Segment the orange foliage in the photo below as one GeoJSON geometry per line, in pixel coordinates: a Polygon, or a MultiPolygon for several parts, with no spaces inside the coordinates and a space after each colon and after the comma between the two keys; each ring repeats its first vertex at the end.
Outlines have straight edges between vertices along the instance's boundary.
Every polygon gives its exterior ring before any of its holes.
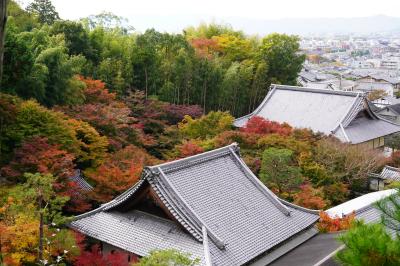
{"type": "Polygon", "coordinates": [[[204,152],[204,149],[197,144],[193,141],[185,141],[185,142],[177,147],[179,152],[179,157],[182,158],[198,154],[204,152]]]}
{"type": "Polygon", "coordinates": [[[21,178],[25,172],[35,173],[38,172],[44,174],[51,174],[59,178],[65,178],[71,176],[74,172],[74,156],[65,151],[61,150],[59,145],[55,145],[49,144],[47,138],[33,137],[33,138],[26,140],[22,143],[21,147],[16,150],[13,160],[6,166],[1,169],[3,175],[10,178],[21,178]]]}
{"type": "Polygon", "coordinates": [[[221,133],[215,137],[214,142],[216,147],[220,147],[228,145],[234,142],[237,142],[240,146],[240,147],[244,149],[248,149],[257,148],[257,144],[260,137],[260,136],[261,135],[244,132],[238,131],[226,131],[221,133]]]}
{"type": "Polygon", "coordinates": [[[355,218],[355,214],[353,211],[353,213],[342,218],[338,217],[332,218],[325,212],[320,212],[320,219],[317,225],[318,228],[320,232],[325,232],[323,233],[332,232],[336,232],[349,229],[351,226],[355,218]]]}
{"type": "Polygon", "coordinates": [[[258,116],[255,116],[248,120],[248,121],[245,126],[241,129],[242,132],[258,134],[263,134],[261,135],[275,133],[280,135],[287,136],[291,134],[292,130],[292,129],[289,125],[285,123],[281,124],[277,122],[267,120],[263,118],[258,116]]]}
{"type": "Polygon", "coordinates": [[[144,166],[158,163],[158,160],[145,152],[147,151],[131,145],[109,156],[105,162],[93,172],[87,172],[88,177],[96,182],[95,188],[91,194],[94,199],[103,202],[111,200],[114,196],[123,192],[135,184],[139,179],[144,166]]]}
{"type": "Polygon", "coordinates": [[[213,54],[217,49],[218,51],[218,45],[217,41],[213,39],[201,38],[196,38],[191,40],[191,44],[192,46],[195,50],[197,55],[202,58],[211,59],[213,58],[213,54]]]}
{"type": "Polygon", "coordinates": [[[88,103],[102,103],[111,104],[116,98],[116,94],[114,93],[110,93],[106,87],[105,88],[105,83],[100,80],[95,80],[91,78],[85,78],[81,76],[79,76],[79,80],[80,80],[85,83],[86,87],[84,91],[85,98],[85,102],[88,103]]]}
{"type": "Polygon", "coordinates": [[[328,204],[324,200],[323,195],[320,189],[317,189],[313,188],[310,184],[306,184],[301,186],[300,187],[301,191],[298,193],[294,195],[294,203],[303,207],[313,209],[321,209],[325,208],[328,204]]]}
{"type": "Polygon", "coordinates": [[[80,77],[81,81],[85,83],[86,87],[84,92],[85,98],[84,104],[72,106],[60,106],[56,108],[62,111],[78,120],[82,120],[88,123],[95,128],[102,135],[107,136],[109,145],[115,150],[119,149],[130,143],[140,143],[149,142],[148,137],[144,136],[143,132],[137,124],[138,120],[134,117],[131,110],[126,103],[117,99],[115,93],[110,93],[108,89],[105,87],[105,83],[99,80],[94,80],[90,78],[86,78],[80,77]]]}

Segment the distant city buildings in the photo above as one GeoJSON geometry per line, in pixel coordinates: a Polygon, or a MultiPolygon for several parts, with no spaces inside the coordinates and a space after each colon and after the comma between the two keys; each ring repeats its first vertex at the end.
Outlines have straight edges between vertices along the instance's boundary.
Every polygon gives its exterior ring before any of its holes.
{"type": "Polygon", "coordinates": [[[395,97],[399,91],[400,77],[400,36],[395,35],[389,36],[357,36],[351,35],[347,36],[339,35],[341,36],[321,37],[315,38],[305,37],[301,40],[300,47],[307,57],[303,70],[300,74],[298,80],[299,85],[312,88],[362,92],[369,93],[376,91],[380,91],[384,92],[384,96],[395,97]]]}

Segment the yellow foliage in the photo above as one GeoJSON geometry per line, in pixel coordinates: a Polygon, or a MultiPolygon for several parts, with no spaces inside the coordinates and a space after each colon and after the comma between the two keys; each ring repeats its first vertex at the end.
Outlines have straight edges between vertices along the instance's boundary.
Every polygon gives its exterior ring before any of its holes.
{"type": "Polygon", "coordinates": [[[228,112],[216,112],[212,111],[212,112],[197,119],[193,119],[193,118],[187,115],[184,118],[178,125],[179,131],[186,137],[193,139],[206,139],[214,137],[218,134],[227,130],[231,129],[234,119],[228,112]]]}
{"type": "Polygon", "coordinates": [[[69,119],[68,122],[69,126],[74,129],[74,136],[76,140],[74,145],[77,145],[77,158],[79,162],[87,163],[93,167],[100,165],[104,160],[106,153],[108,145],[108,141],[106,137],[102,136],[91,126],[87,123],[83,121],[73,119],[69,119]]]}
{"type": "Polygon", "coordinates": [[[35,261],[37,252],[39,229],[39,222],[33,218],[28,216],[24,214],[19,214],[15,219],[14,224],[10,226],[0,223],[0,229],[2,245],[2,251],[5,256],[5,262],[14,265],[21,265],[22,262],[31,262],[35,261]]]}
{"type": "Polygon", "coordinates": [[[217,43],[218,50],[223,53],[227,56],[232,60],[244,60],[244,59],[249,57],[249,53],[252,49],[251,45],[250,40],[238,37],[238,36],[227,34],[223,34],[221,35],[212,37],[212,39],[216,41],[217,43]]]}

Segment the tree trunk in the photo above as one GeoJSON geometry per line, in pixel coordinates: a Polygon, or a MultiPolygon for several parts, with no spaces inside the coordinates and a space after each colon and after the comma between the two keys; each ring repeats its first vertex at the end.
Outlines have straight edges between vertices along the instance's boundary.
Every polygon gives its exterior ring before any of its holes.
{"type": "Polygon", "coordinates": [[[43,238],[44,234],[43,229],[44,219],[42,209],[42,195],[40,195],[39,198],[39,212],[40,216],[39,233],[39,253],[38,258],[39,256],[39,261],[42,261],[43,259],[43,238]]]}
{"type": "Polygon", "coordinates": [[[0,87],[1,89],[1,85],[3,70],[3,62],[5,35],[5,29],[7,18],[7,0],[0,0],[0,87]]]}

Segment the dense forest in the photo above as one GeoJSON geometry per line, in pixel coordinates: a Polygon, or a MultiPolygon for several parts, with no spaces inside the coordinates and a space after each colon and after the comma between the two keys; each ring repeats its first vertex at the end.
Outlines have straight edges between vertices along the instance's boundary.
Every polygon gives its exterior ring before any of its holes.
{"type": "Polygon", "coordinates": [[[83,84],[76,78],[77,74],[104,81],[107,87],[119,97],[125,96],[135,90],[143,91],[146,97],[151,97],[174,104],[199,105],[207,112],[211,110],[225,110],[236,116],[242,115],[252,110],[264,97],[271,83],[295,84],[305,56],[298,54],[298,37],[274,34],[261,38],[247,36],[242,32],[233,30],[230,26],[213,24],[187,28],[180,34],[161,33],[151,29],[143,33],[137,33],[123,18],[107,13],[88,17],[79,21],[70,21],[60,20],[55,10],[46,6],[34,5],[24,10],[11,0],[8,9],[7,37],[5,42],[4,71],[2,82],[2,92],[15,94],[25,99],[33,98],[45,106],[82,103],[83,99],[83,84]],[[36,11],[39,15],[33,16],[36,11]]]}
{"type": "Polygon", "coordinates": [[[96,245],[84,241],[84,237],[64,227],[72,216],[94,208],[120,194],[139,180],[143,167],[196,154],[236,142],[240,145],[242,156],[253,172],[280,197],[308,208],[323,209],[345,201],[363,190],[368,173],[386,164],[400,165],[399,153],[386,160],[377,152],[341,143],[335,139],[303,129],[294,129],[289,126],[254,117],[240,131],[232,126],[234,118],[252,111],[265,96],[271,83],[294,84],[305,57],[299,52],[298,37],[274,33],[263,38],[251,37],[226,25],[206,24],[185,29],[182,34],[161,33],[154,30],[138,33],[122,18],[106,13],[75,21],[61,20],[49,0],[35,0],[25,9],[13,1],[9,1],[6,31],[3,75],[1,80],[0,111],[0,265],[28,265],[32,263],[62,265],[89,265],[126,265],[118,260],[118,254],[103,259],[96,245]],[[85,191],[71,178],[79,171],[94,189],[85,191]]]}

